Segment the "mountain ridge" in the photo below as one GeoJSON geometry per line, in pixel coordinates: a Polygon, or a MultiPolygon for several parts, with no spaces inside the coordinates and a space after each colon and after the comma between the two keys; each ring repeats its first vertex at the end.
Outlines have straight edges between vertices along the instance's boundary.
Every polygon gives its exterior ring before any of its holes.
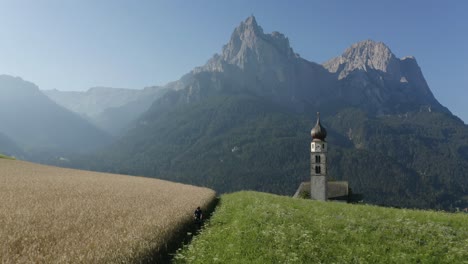
{"type": "Polygon", "coordinates": [[[322,64],[326,69],[336,77],[339,83],[339,92],[344,98],[348,98],[348,103],[352,105],[367,104],[368,112],[375,112],[379,114],[389,114],[402,113],[416,110],[422,105],[445,112],[450,112],[447,108],[441,105],[433,95],[428,85],[416,60],[413,56],[407,56],[400,59],[393,54],[388,46],[381,42],[377,42],[370,40],[365,40],[352,45],[343,52],[343,54],[328,61],[322,64]]]}
{"type": "Polygon", "coordinates": [[[10,156],[14,156],[17,157],[22,156],[25,154],[23,152],[14,141],[4,134],[5,133],[0,132],[0,155],[3,154],[10,156]]]}
{"type": "MultiPolygon", "coordinates": [[[[449,111],[434,98],[414,57],[408,56],[398,59],[385,44],[368,39],[351,45],[341,55],[321,64],[306,60],[297,55],[289,44],[289,40],[284,34],[274,31],[266,35],[254,16],[250,16],[234,29],[228,42],[222,48],[221,52],[214,55],[204,65],[196,67],[177,81],[171,82],[164,86],[164,91],[177,91],[165,99],[175,103],[192,102],[198,100],[204,94],[230,89],[232,93],[240,90],[250,91],[258,95],[266,96],[276,101],[300,111],[304,111],[309,108],[327,108],[327,104],[341,104],[345,107],[367,105],[368,112],[376,112],[381,115],[400,113],[417,110],[422,104],[427,108],[436,108],[442,111],[449,111]],[[405,103],[400,105],[393,104],[392,99],[405,103]],[[314,100],[306,100],[314,96],[314,100]]],[[[98,112],[103,113],[108,108],[110,113],[115,106],[102,107],[98,112]]],[[[62,103],[65,107],[81,114],[85,113],[62,103]]],[[[150,99],[155,100],[159,98],[160,94],[150,99]]],[[[136,118],[143,110],[131,117],[136,118]]],[[[151,102],[145,104],[150,108],[151,102]]],[[[132,122],[123,122],[127,125],[132,122]]],[[[91,93],[91,89],[85,93],[91,93]]]]}
{"type": "Polygon", "coordinates": [[[202,88],[206,91],[208,86],[213,86],[212,91],[224,90],[229,86],[234,86],[238,90],[246,90],[269,98],[300,111],[304,111],[309,108],[326,108],[330,105],[342,105],[346,107],[361,107],[363,104],[369,113],[388,114],[402,113],[419,109],[421,105],[442,111],[450,111],[437,101],[430,90],[418,64],[414,57],[408,56],[398,59],[384,43],[367,40],[356,43],[345,50],[342,55],[331,59],[321,65],[304,59],[297,55],[290,46],[288,38],[278,32],[265,34],[252,15],[235,28],[227,44],[223,46],[221,53],[215,55],[204,65],[195,68],[179,80],[168,84],[168,89],[179,91],[188,88],[183,97],[182,102],[190,102],[200,97],[202,88]],[[216,79],[208,85],[200,79],[216,79]],[[395,105],[395,101],[402,102],[395,105]]]}
{"type": "Polygon", "coordinates": [[[114,88],[108,87],[93,87],[84,92],[72,91],[47,90],[43,91],[46,95],[58,104],[78,114],[88,120],[101,129],[115,136],[118,136],[125,132],[126,127],[130,125],[137,117],[148,109],[154,100],[158,98],[164,93],[164,88],[157,86],[152,86],[141,89],[114,88]]]}

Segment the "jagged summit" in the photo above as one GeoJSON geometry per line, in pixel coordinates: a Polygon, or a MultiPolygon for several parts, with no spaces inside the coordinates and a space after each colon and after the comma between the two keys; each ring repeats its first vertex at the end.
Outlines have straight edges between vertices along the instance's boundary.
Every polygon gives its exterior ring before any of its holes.
{"type": "Polygon", "coordinates": [[[352,45],[343,52],[343,54],[324,63],[323,66],[340,81],[342,86],[341,91],[346,99],[354,104],[359,105],[365,105],[373,112],[380,114],[397,111],[405,111],[419,105],[431,106],[439,109],[443,111],[447,111],[434,97],[428,86],[415,58],[411,56],[404,57],[400,59],[395,56],[387,45],[381,42],[377,42],[372,40],[365,40],[352,45]]]}
{"type": "Polygon", "coordinates": [[[356,70],[362,70],[367,72],[370,69],[380,71],[389,75],[393,75],[395,78],[400,77],[399,60],[384,43],[371,40],[365,40],[354,44],[350,47],[340,56],[332,59],[324,63],[323,66],[333,73],[338,73],[338,78],[342,79],[349,75],[352,72],[356,70]]]}
{"type": "MultiPolygon", "coordinates": [[[[202,87],[206,94],[210,86],[215,91],[225,91],[231,89],[237,91],[249,91],[261,96],[271,98],[277,102],[300,110],[305,107],[304,98],[312,98],[315,94],[328,93],[325,89],[333,86],[334,79],[332,75],[320,65],[303,59],[293,51],[288,38],[283,34],[276,31],[269,33],[264,33],[262,28],[258,25],[254,16],[250,16],[235,28],[228,43],[224,45],[221,54],[216,54],[203,66],[196,68],[178,82],[171,84],[171,89],[188,89],[187,95],[183,101],[191,101],[200,99],[202,87]],[[207,79],[207,75],[211,77],[210,84],[202,83],[207,79]]],[[[313,104],[320,104],[324,97],[314,99],[313,104]]]]}
{"type": "Polygon", "coordinates": [[[213,56],[204,66],[198,67],[178,81],[170,84],[168,88],[176,90],[187,89],[182,101],[189,102],[203,98],[203,94],[209,94],[213,91],[250,91],[259,96],[270,98],[301,111],[307,106],[342,105],[360,106],[372,113],[383,114],[405,111],[416,108],[421,105],[442,108],[433,96],[415,59],[411,57],[397,58],[385,43],[370,40],[366,40],[353,44],[339,56],[330,60],[322,65],[300,58],[291,48],[288,37],[278,32],[265,33],[254,16],[250,16],[235,28],[228,43],[224,45],[221,53],[213,56]]]}
{"type": "Polygon", "coordinates": [[[256,19],[254,15],[252,15],[248,17],[244,22],[246,24],[258,25],[256,19]]]}
{"type": "Polygon", "coordinates": [[[282,34],[276,31],[269,34],[265,34],[261,26],[259,26],[254,16],[250,16],[237,27],[234,30],[228,43],[224,45],[221,54],[216,54],[205,66],[197,68],[194,72],[207,71],[225,71],[226,64],[236,66],[243,70],[256,70],[265,71],[265,67],[276,66],[285,62],[285,60],[299,57],[294,52],[290,46],[289,39],[282,34]]]}
{"type": "Polygon", "coordinates": [[[250,42],[255,40],[255,38],[264,36],[263,27],[259,26],[254,16],[249,16],[245,21],[241,22],[239,26],[232,33],[230,42],[237,40],[235,39],[239,39],[242,41],[250,42]]]}
{"type": "Polygon", "coordinates": [[[263,34],[263,30],[258,24],[255,17],[252,15],[251,15],[243,22],[241,22],[241,24],[238,28],[238,29],[247,28],[251,29],[255,32],[258,32],[263,34]]]}

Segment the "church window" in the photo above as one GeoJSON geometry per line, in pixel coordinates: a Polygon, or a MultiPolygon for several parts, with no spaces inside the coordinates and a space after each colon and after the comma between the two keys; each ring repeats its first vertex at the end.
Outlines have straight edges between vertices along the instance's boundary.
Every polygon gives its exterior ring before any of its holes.
{"type": "Polygon", "coordinates": [[[315,172],[316,174],[320,174],[321,172],[321,167],[320,166],[316,166],[315,168],[315,172]]]}
{"type": "Polygon", "coordinates": [[[321,161],[321,157],[318,155],[315,156],[315,161],[316,163],[320,163],[321,161]]]}

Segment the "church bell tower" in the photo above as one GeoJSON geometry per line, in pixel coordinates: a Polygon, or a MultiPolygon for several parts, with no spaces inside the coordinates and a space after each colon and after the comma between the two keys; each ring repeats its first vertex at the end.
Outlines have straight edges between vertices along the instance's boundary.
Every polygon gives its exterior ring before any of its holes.
{"type": "Polygon", "coordinates": [[[311,196],[311,199],[318,200],[327,201],[327,168],[326,164],[327,158],[327,143],[325,140],[327,133],[325,129],[320,122],[320,116],[317,112],[317,122],[315,126],[311,131],[312,140],[311,145],[311,163],[310,161],[311,167],[310,175],[311,177],[311,188],[310,192],[311,196]]]}

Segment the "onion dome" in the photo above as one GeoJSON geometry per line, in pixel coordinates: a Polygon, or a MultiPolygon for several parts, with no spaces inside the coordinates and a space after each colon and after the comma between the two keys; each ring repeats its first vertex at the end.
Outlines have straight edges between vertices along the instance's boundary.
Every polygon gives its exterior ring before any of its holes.
{"type": "Polygon", "coordinates": [[[313,139],[318,139],[324,141],[327,135],[326,129],[321,125],[320,120],[320,115],[318,111],[317,113],[317,122],[315,126],[311,131],[311,135],[313,139]]]}

